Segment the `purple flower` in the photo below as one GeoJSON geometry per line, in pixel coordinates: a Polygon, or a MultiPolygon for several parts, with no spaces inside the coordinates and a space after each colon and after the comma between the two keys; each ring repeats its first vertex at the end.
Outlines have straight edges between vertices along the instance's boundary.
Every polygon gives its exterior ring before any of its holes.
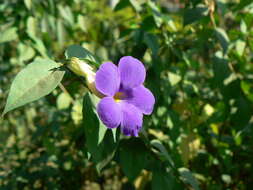
{"type": "Polygon", "coordinates": [[[105,125],[109,128],[114,128],[120,126],[123,134],[129,136],[137,136],[142,126],[143,114],[148,115],[152,113],[155,100],[154,96],[148,89],[144,87],[143,83],[146,75],[146,71],[144,65],[137,59],[130,56],[126,56],[121,58],[119,62],[118,67],[111,62],[107,62],[102,64],[99,69],[96,73],[95,79],[95,83],[97,90],[106,96],[102,98],[97,107],[97,111],[100,118],[105,125]]]}

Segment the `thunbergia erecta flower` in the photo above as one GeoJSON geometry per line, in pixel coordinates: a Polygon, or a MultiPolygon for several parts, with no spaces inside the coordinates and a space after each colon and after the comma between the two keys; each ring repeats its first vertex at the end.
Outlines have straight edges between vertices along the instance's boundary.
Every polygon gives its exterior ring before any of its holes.
{"type": "Polygon", "coordinates": [[[151,91],[144,87],[143,83],[144,83],[146,75],[146,71],[144,65],[137,59],[130,56],[126,56],[121,58],[119,62],[118,67],[111,62],[107,62],[102,64],[99,69],[96,73],[95,79],[95,83],[97,90],[105,96],[100,101],[97,107],[97,111],[100,118],[105,125],[109,128],[115,128],[120,126],[123,134],[129,136],[137,136],[142,126],[143,118],[143,114],[148,115],[152,113],[155,99],[151,91]]]}

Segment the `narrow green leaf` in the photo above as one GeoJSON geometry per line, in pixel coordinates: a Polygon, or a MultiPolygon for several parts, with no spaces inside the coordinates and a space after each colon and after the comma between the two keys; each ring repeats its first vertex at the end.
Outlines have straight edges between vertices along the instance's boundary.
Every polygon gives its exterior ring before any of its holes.
{"type": "Polygon", "coordinates": [[[159,45],[157,37],[155,35],[147,33],[145,33],[144,37],[144,41],[151,50],[154,56],[158,56],[157,55],[159,49],[159,45]]]}
{"type": "Polygon", "coordinates": [[[54,90],[63,78],[65,72],[60,70],[54,70],[60,66],[59,64],[51,60],[47,59],[40,59],[42,60],[37,60],[33,62],[27,66],[21,71],[18,74],[15,78],[11,86],[6,105],[3,114],[7,113],[9,111],[21,106],[25,104],[36,100],[48,94],[54,90]]]}
{"type": "Polygon", "coordinates": [[[24,2],[27,8],[30,10],[32,6],[32,0],[24,0],[24,2]]]}
{"type": "Polygon", "coordinates": [[[199,190],[198,182],[197,181],[189,169],[185,168],[180,168],[178,169],[181,176],[184,182],[190,184],[194,190],[199,190]]]}
{"type": "Polygon", "coordinates": [[[244,20],[241,20],[240,27],[241,32],[244,34],[248,33],[247,32],[247,26],[244,20]]]}
{"type": "Polygon", "coordinates": [[[36,36],[36,32],[38,28],[37,21],[35,17],[29,16],[31,17],[28,17],[26,25],[27,30],[26,28],[26,31],[27,33],[30,37],[35,38],[36,36]]]}
{"type": "Polygon", "coordinates": [[[86,144],[87,148],[91,155],[93,159],[97,164],[97,168],[99,171],[110,162],[114,155],[117,147],[118,142],[114,142],[113,134],[111,130],[110,129],[106,130],[107,129],[99,119],[97,114],[95,110],[96,105],[96,101],[89,92],[84,96],[83,105],[83,118],[84,128],[86,140],[86,144]]]}
{"type": "Polygon", "coordinates": [[[167,160],[168,162],[169,160],[170,165],[174,167],[174,163],[172,159],[168,153],[168,152],[164,146],[159,140],[155,139],[151,141],[151,145],[157,149],[159,150],[158,155],[162,158],[167,160]]]}
{"type": "Polygon", "coordinates": [[[72,11],[69,6],[63,6],[60,4],[58,5],[58,9],[60,13],[60,14],[65,21],[71,26],[75,25],[74,24],[74,17],[72,11]]]}
{"type": "Polygon", "coordinates": [[[65,29],[63,23],[61,19],[58,19],[57,22],[57,38],[59,43],[61,47],[64,46],[65,40],[65,29]]]}
{"type": "Polygon", "coordinates": [[[230,41],[228,36],[226,32],[221,28],[216,28],[215,31],[216,36],[218,39],[223,49],[223,53],[226,53],[228,49],[229,43],[230,41]]]}
{"type": "Polygon", "coordinates": [[[148,5],[150,8],[151,8],[153,17],[157,27],[160,27],[162,25],[163,19],[163,15],[162,15],[160,10],[159,8],[154,2],[150,1],[149,0],[148,5]]]}

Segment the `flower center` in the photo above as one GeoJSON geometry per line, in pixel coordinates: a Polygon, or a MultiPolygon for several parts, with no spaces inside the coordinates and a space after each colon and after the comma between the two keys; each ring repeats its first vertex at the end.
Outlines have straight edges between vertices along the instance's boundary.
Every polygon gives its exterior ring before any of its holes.
{"type": "Polygon", "coordinates": [[[124,93],[120,92],[118,92],[113,96],[115,97],[113,97],[116,102],[120,102],[121,100],[125,98],[125,97],[124,93]]]}

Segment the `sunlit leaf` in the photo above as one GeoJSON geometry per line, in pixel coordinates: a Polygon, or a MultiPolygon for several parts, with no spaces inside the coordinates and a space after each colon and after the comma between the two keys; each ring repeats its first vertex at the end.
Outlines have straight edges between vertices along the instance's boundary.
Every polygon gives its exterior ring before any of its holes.
{"type": "Polygon", "coordinates": [[[17,28],[13,27],[9,28],[3,31],[1,31],[0,36],[0,43],[8,42],[14,40],[18,37],[17,32],[17,28]]]}
{"type": "Polygon", "coordinates": [[[3,114],[4,114],[16,108],[28,103],[36,100],[48,94],[54,90],[63,78],[65,72],[61,70],[57,69],[60,65],[52,60],[43,59],[41,60],[37,60],[31,63],[19,72],[12,83],[10,90],[5,108],[3,114]]]}

